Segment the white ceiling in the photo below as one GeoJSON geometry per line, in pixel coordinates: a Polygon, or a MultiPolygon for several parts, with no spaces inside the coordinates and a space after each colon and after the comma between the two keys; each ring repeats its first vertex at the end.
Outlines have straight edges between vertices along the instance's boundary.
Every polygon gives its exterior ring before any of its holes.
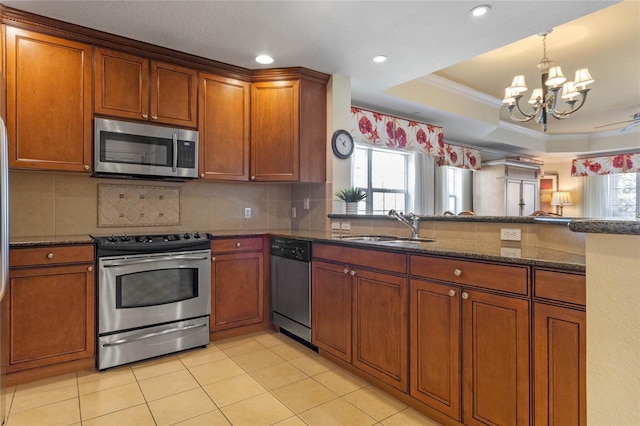
{"type": "MultiPolygon", "coordinates": [[[[617,1],[488,1],[492,8],[490,15],[475,20],[468,14],[471,8],[486,1],[128,1],[0,1],[7,6],[247,68],[302,66],[330,74],[341,74],[351,78],[352,100],[355,104],[443,126],[446,140],[494,149],[537,154],[555,152],[603,150],[602,143],[577,143],[566,149],[551,145],[567,139],[592,139],[594,131],[621,129],[624,125],[594,130],[598,125],[627,120],[640,109],[640,2],[636,0],[617,1]],[[552,120],[545,135],[534,122],[522,127],[512,125],[498,105],[514,74],[526,74],[529,88],[536,87],[537,64],[542,56],[542,40],[536,34],[552,28],[553,32],[547,39],[547,56],[561,66],[570,80],[576,68],[588,67],[596,81],[582,110],[562,121],[552,120]],[[394,88],[417,81],[441,85],[443,77],[455,83],[454,91],[481,100],[495,117],[483,121],[461,109],[455,111],[441,109],[434,99],[417,100],[395,95],[394,88]],[[276,58],[272,65],[264,66],[254,63],[254,57],[264,52],[276,58]],[[390,59],[384,64],[372,64],[371,57],[386,54],[390,59]],[[511,140],[534,140],[532,150],[511,140]]],[[[617,131],[596,134],[598,139],[610,135],[616,139],[611,149],[640,147],[640,131],[625,132],[622,142],[617,131]]]]}

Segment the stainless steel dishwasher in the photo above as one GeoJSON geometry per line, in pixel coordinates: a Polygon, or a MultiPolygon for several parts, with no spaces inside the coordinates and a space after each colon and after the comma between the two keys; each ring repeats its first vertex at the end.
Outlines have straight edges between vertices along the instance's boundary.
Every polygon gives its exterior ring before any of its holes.
{"type": "Polygon", "coordinates": [[[311,252],[311,241],[285,238],[271,237],[271,282],[272,304],[272,322],[281,328],[306,341],[311,343],[311,317],[310,282],[311,272],[310,268],[311,252]]]}

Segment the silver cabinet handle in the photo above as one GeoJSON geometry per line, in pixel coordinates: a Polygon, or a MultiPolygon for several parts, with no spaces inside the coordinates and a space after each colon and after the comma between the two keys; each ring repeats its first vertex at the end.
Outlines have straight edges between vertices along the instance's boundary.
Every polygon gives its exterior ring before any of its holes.
{"type": "Polygon", "coordinates": [[[206,174],[202,173],[201,172],[200,177],[204,178],[206,176],[204,175],[206,174]]]}
{"type": "Polygon", "coordinates": [[[47,252],[47,257],[48,259],[52,259],[54,256],[55,255],[51,252],[49,252],[48,254],[47,252]]]}
{"type": "Polygon", "coordinates": [[[93,272],[93,266],[88,266],[87,269],[87,271],[91,272],[92,270],[93,272]]]}
{"type": "Polygon", "coordinates": [[[345,267],[343,271],[344,274],[348,274],[349,273],[349,269],[345,267]]]}
{"type": "Polygon", "coordinates": [[[451,297],[455,296],[456,292],[454,291],[456,290],[450,289],[448,293],[451,297]]]}
{"type": "Polygon", "coordinates": [[[214,255],[211,259],[212,262],[215,262],[216,261],[216,257],[214,255]]]}
{"type": "Polygon", "coordinates": [[[358,273],[354,270],[351,270],[350,273],[351,276],[354,276],[358,273]]]}
{"type": "Polygon", "coordinates": [[[142,114],[142,118],[147,119],[148,119],[148,114],[142,114]]]}
{"type": "Polygon", "coordinates": [[[117,340],[103,344],[103,347],[107,347],[120,345],[137,341],[143,340],[154,337],[187,330],[206,326],[206,323],[201,323],[199,324],[195,324],[182,327],[173,328],[157,332],[150,333],[140,336],[135,337],[128,339],[123,339],[117,340]]]}
{"type": "Polygon", "coordinates": [[[457,277],[461,276],[462,275],[462,271],[461,270],[456,268],[454,271],[454,275],[457,277]]]}
{"type": "Polygon", "coordinates": [[[241,247],[241,243],[239,242],[237,242],[236,245],[237,248],[240,248],[241,247]]]}
{"type": "Polygon", "coordinates": [[[464,300],[468,299],[469,295],[467,292],[462,292],[461,296],[464,300]]]}
{"type": "Polygon", "coordinates": [[[158,117],[154,115],[155,116],[150,117],[154,120],[157,120],[158,117]]]}
{"type": "Polygon", "coordinates": [[[88,171],[90,170],[90,166],[88,165],[84,165],[84,169],[88,171]]]}

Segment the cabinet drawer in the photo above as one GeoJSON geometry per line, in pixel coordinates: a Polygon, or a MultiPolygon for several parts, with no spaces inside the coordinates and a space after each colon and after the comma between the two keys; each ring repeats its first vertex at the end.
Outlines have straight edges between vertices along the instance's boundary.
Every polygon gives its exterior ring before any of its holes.
{"type": "Polygon", "coordinates": [[[227,238],[215,239],[211,241],[211,249],[212,253],[231,252],[253,251],[262,250],[263,248],[263,241],[262,237],[252,237],[248,238],[227,238]]]}
{"type": "Polygon", "coordinates": [[[31,248],[22,248],[10,249],[9,253],[10,257],[10,267],[53,265],[60,264],[94,262],[94,245],[70,245],[68,246],[54,246],[31,248]]]}
{"type": "Polygon", "coordinates": [[[586,279],[584,275],[580,274],[574,274],[563,272],[534,269],[534,296],[536,297],[555,300],[563,302],[582,305],[586,305],[586,279]]]}
{"type": "Polygon", "coordinates": [[[362,249],[334,245],[314,244],[312,250],[313,257],[325,259],[345,265],[356,265],[376,269],[380,269],[391,272],[406,274],[406,255],[401,253],[362,249]]]}
{"type": "Polygon", "coordinates": [[[490,264],[471,261],[411,255],[410,260],[410,275],[461,284],[524,295],[529,295],[528,284],[528,268],[524,266],[517,266],[490,264]]]}

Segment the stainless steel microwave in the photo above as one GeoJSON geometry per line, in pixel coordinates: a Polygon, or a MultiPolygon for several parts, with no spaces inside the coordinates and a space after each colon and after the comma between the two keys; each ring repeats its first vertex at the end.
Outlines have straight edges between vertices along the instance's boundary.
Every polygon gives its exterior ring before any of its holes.
{"type": "Polygon", "coordinates": [[[198,177],[198,132],[194,130],[182,129],[99,118],[95,118],[94,133],[94,176],[104,176],[175,180],[186,180],[198,177]]]}

